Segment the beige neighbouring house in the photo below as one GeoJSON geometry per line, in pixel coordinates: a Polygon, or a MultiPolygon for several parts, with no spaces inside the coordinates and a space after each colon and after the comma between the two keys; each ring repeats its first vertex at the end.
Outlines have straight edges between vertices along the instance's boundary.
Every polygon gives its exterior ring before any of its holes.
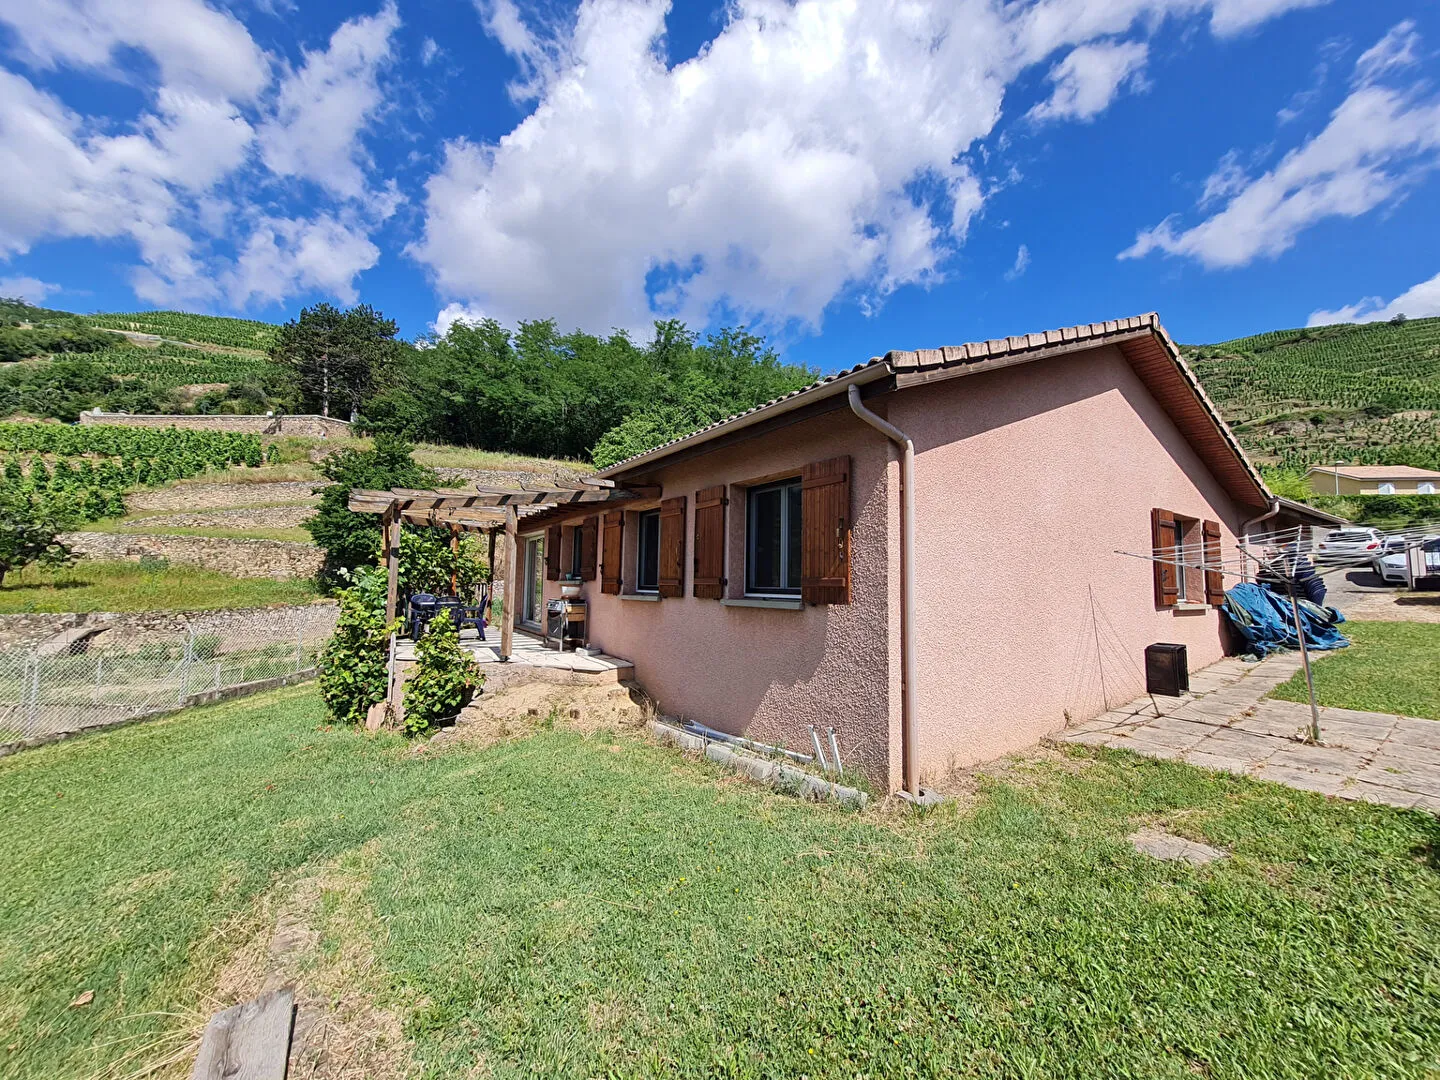
{"type": "Polygon", "coordinates": [[[1312,467],[1307,474],[1307,479],[1314,493],[1333,495],[1391,495],[1440,494],[1440,472],[1403,465],[1335,465],[1312,467]]]}

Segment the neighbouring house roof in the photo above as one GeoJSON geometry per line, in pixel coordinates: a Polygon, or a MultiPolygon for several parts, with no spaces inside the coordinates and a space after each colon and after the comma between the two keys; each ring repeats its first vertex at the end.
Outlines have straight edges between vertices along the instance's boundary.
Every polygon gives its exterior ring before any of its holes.
{"type": "Polygon", "coordinates": [[[845,393],[850,385],[865,385],[887,379],[898,389],[1084,351],[1105,345],[1116,345],[1168,414],[1230,494],[1243,504],[1266,505],[1272,496],[1160,322],[1158,314],[1151,314],[939,349],[895,351],[827,377],[805,387],[598,471],[600,477],[613,477],[658,464],[671,455],[827,397],[845,393]]]}
{"type": "Polygon", "coordinates": [[[1313,524],[1328,525],[1339,525],[1350,524],[1349,519],[1321,510],[1304,503],[1277,496],[1277,501],[1283,510],[1287,512],[1292,516],[1310,520],[1313,524]]]}
{"type": "Polygon", "coordinates": [[[1373,466],[1353,465],[1319,466],[1310,468],[1307,475],[1317,473],[1332,477],[1337,474],[1341,477],[1358,480],[1424,479],[1440,481],[1440,471],[1428,470],[1406,465],[1381,465],[1373,466]]]}

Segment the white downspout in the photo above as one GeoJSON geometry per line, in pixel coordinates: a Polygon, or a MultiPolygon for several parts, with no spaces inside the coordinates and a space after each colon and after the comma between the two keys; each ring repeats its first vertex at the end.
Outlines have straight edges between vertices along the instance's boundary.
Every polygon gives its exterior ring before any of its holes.
{"type": "Polygon", "coordinates": [[[913,547],[915,533],[914,480],[914,445],[910,437],[862,404],[858,386],[852,384],[848,389],[849,404],[855,415],[880,432],[901,448],[901,526],[900,547],[901,569],[901,631],[902,675],[901,730],[904,789],[912,796],[920,796],[916,742],[914,728],[914,696],[917,683],[913,630],[915,583],[913,547]]]}
{"type": "MultiPolygon", "coordinates": [[[[1269,504],[1268,512],[1242,522],[1240,533],[1241,542],[1248,547],[1251,527],[1274,517],[1280,512],[1281,507],[1279,499],[1272,497],[1269,504]]],[[[1244,574],[1242,580],[1249,581],[1249,568],[1248,563],[1243,566],[1244,574]]]]}

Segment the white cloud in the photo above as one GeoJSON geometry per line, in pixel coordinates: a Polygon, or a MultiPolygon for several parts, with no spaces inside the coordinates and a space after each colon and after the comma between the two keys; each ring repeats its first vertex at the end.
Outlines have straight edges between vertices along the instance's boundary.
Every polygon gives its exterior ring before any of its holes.
{"type": "Polygon", "coordinates": [[[447,334],[452,326],[458,323],[465,324],[479,324],[486,316],[480,310],[458,303],[450,303],[441,309],[431,325],[434,332],[441,336],[447,334]]]}
{"type": "Polygon", "coordinates": [[[380,252],[359,222],[344,222],[328,214],[309,219],[263,218],[257,223],[235,265],[224,281],[230,300],[241,307],[256,300],[263,303],[281,300],[303,290],[318,289],[349,305],[358,299],[354,278],[377,263],[380,252]]]}
{"type": "MultiPolygon", "coordinates": [[[[1213,26],[1229,34],[1259,21],[1231,0],[1049,0],[1021,5],[988,0],[734,0],[723,25],[697,57],[672,67],[663,59],[666,0],[583,0],[571,27],[538,31],[510,0],[476,0],[489,31],[515,60],[537,106],[518,127],[491,145],[453,139],[427,185],[425,233],[408,251],[431,270],[443,301],[473,305],[504,321],[551,314],[572,325],[641,327],[659,311],[700,322],[716,311],[755,321],[817,325],[827,305],[843,295],[868,310],[901,285],[933,283],[985,202],[987,183],[970,157],[995,128],[1007,90],[1022,70],[1063,50],[1082,49],[1057,76],[1056,115],[1095,115],[1120,85],[1137,78],[1146,45],[1112,40],[1167,17],[1211,12],[1213,26]]],[[[1307,0],[1268,0],[1267,13],[1309,5],[1307,0]]]]}
{"type": "Polygon", "coordinates": [[[1378,42],[1359,57],[1356,64],[1354,79],[1357,84],[1364,85],[1371,83],[1388,72],[1413,65],[1417,61],[1414,52],[1420,41],[1413,20],[1405,20],[1395,26],[1378,42]]]}
{"type": "Polygon", "coordinates": [[[1030,253],[1027,245],[1021,244],[1018,248],[1014,264],[1004,275],[1006,281],[1015,281],[1026,272],[1031,261],[1030,253]]]}
{"type": "Polygon", "coordinates": [[[442,51],[437,42],[433,38],[425,37],[422,43],[420,53],[420,58],[422,65],[428,66],[441,55],[442,51]]]}
{"type": "Polygon", "coordinates": [[[24,276],[0,277],[0,297],[9,298],[20,298],[34,305],[43,305],[48,296],[62,289],[58,284],[45,282],[33,277],[24,276]]]}
{"type": "Polygon", "coordinates": [[[363,194],[365,184],[357,137],[382,103],[377,72],[391,57],[391,37],[401,23],[395,3],[388,1],[376,15],[356,18],[343,23],[333,34],[326,50],[307,51],[301,69],[289,73],[281,80],[275,116],[260,128],[260,144],[266,165],[278,175],[303,177],[318,182],[342,197],[355,198],[363,194]]]}
{"type": "Polygon", "coordinates": [[[1216,36],[1227,37],[1253,29],[1268,20],[1292,10],[1322,6],[1329,0],[1217,0],[1212,11],[1211,26],[1216,36]]]}
{"type": "Polygon", "coordinates": [[[1417,284],[1387,303],[1381,297],[1370,297],[1333,311],[1317,310],[1310,315],[1307,326],[1319,326],[1345,322],[1372,322],[1388,320],[1398,315],[1404,315],[1411,318],[1440,316],[1440,273],[1426,281],[1417,284]]]}
{"type": "Polygon", "coordinates": [[[1071,119],[1090,121],[1105,110],[1119,93],[1128,86],[1132,90],[1144,89],[1143,71],[1148,57],[1148,46],[1141,42],[1100,42],[1077,47],[1051,68],[1048,78],[1055,88],[1050,98],[1031,109],[1028,115],[1036,121],[1071,119]]]}
{"type": "Polygon", "coordinates": [[[17,0],[0,6],[0,21],[12,25],[25,58],[42,67],[70,66],[94,68],[119,77],[115,55],[125,48],[149,53],[158,67],[163,85],[208,96],[249,102],[269,83],[269,61],[239,20],[196,0],[17,0]]]}
{"type": "Polygon", "coordinates": [[[1301,231],[1330,217],[1355,217],[1399,199],[1420,175],[1440,164],[1440,98],[1425,95],[1424,83],[1405,92],[1362,81],[1334,112],[1324,130],[1284,156],[1273,169],[1252,180],[1239,169],[1232,151],[1206,184],[1201,207],[1222,196],[1228,199],[1222,209],[1193,227],[1181,228],[1175,215],[1138,234],[1135,244],[1121,253],[1120,258],[1139,258],[1155,251],[1194,258],[1209,268],[1242,266],[1260,257],[1275,257],[1292,247],[1301,231]]]}
{"type": "Polygon", "coordinates": [[[135,243],[142,264],[130,269],[130,282],[140,299],[159,304],[244,304],[275,301],[311,288],[350,302],[356,298],[355,277],[379,258],[370,234],[401,202],[395,184],[375,184],[359,138],[383,105],[376,75],[388,60],[399,14],[389,1],[374,15],[348,20],[335,31],[325,49],[306,52],[298,70],[287,70],[260,50],[237,20],[189,0],[117,5],[104,0],[39,0],[27,10],[9,6],[0,17],[14,26],[28,63],[88,68],[117,79],[134,76],[113,66],[115,49],[143,48],[155,58],[161,81],[148,89],[151,105],[127,125],[82,116],[20,75],[0,68],[0,259],[27,251],[34,243],[53,238],[125,239],[135,243]],[[327,195],[287,206],[285,178],[316,180],[327,195]],[[171,21],[161,30],[152,25],[161,14],[171,21]]]}

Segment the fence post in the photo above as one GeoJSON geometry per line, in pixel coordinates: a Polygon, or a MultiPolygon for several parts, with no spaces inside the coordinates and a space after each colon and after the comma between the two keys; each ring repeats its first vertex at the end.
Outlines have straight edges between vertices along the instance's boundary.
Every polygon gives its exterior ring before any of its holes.
{"type": "Polygon", "coordinates": [[[297,634],[295,660],[295,673],[298,674],[302,670],[303,650],[303,630],[299,630],[297,634]]]}
{"type": "Polygon", "coordinates": [[[187,627],[187,634],[185,644],[185,648],[177,697],[177,703],[183,705],[188,693],[190,673],[194,660],[194,634],[193,627],[187,627]]]}
{"type": "Polygon", "coordinates": [[[38,723],[40,675],[40,658],[37,651],[33,651],[29,659],[26,683],[26,720],[27,726],[32,732],[38,723]]]}
{"type": "Polygon", "coordinates": [[[215,664],[214,684],[213,689],[218,691],[221,687],[222,678],[221,673],[221,660],[217,657],[215,664]]]}

